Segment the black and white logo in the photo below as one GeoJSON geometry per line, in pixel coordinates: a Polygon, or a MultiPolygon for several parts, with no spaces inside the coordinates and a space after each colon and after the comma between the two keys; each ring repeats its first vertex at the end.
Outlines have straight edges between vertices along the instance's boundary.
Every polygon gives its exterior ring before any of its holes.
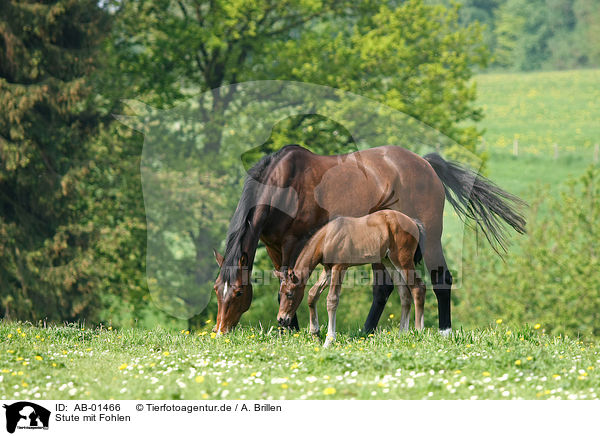
{"type": "Polygon", "coordinates": [[[6,409],[6,428],[9,433],[14,433],[16,429],[48,429],[51,412],[45,408],[34,403],[24,401],[2,406],[6,409]]]}

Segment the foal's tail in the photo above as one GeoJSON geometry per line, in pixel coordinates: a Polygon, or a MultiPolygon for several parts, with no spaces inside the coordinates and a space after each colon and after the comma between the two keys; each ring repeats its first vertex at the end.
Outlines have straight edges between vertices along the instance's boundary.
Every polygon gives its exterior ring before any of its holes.
{"type": "Polygon", "coordinates": [[[454,162],[445,161],[438,153],[431,153],[424,157],[434,170],[443,183],[447,199],[457,212],[461,218],[470,218],[474,220],[482,231],[495,251],[499,253],[497,246],[506,252],[506,230],[505,223],[521,234],[525,233],[525,219],[519,209],[527,205],[523,200],[503,190],[486,178],[477,173],[454,162]]]}
{"type": "Polygon", "coordinates": [[[425,238],[426,236],[424,227],[422,222],[417,219],[413,219],[413,220],[417,226],[419,232],[419,236],[418,245],[414,255],[414,264],[417,265],[422,261],[423,257],[423,252],[425,248],[425,238]]]}

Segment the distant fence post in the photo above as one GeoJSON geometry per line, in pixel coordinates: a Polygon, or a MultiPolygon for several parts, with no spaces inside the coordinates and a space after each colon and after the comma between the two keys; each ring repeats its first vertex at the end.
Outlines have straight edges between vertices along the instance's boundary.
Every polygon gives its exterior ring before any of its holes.
{"type": "Polygon", "coordinates": [[[554,152],[554,160],[557,160],[558,158],[558,144],[556,143],[553,144],[554,152]]]}
{"type": "Polygon", "coordinates": [[[596,165],[599,162],[600,146],[598,143],[596,143],[594,149],[594,160],[593,160],[596,165]]]}
{"type": "Polygon", "coordinates": [[[518,139],[515,138],[513,144],[513,154],[514,156],[518,156],[518,139]]]}

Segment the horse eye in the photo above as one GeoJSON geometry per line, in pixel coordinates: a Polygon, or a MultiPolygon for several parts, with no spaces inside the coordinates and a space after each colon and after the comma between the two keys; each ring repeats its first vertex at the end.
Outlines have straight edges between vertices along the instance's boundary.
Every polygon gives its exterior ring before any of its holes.
{"type": "Polygon", "coordinates": [[[289,292],[286,294],[287,299],[288,298],[289,299],[293,298],[293,293],[289,292]]]}
{"type": "Polygon", "coordinates": [[[236,293],[235,294],[236,297],[240,297],[243,293],[243,291],[239,290],[241,291],[239,291],[236,293]]]}

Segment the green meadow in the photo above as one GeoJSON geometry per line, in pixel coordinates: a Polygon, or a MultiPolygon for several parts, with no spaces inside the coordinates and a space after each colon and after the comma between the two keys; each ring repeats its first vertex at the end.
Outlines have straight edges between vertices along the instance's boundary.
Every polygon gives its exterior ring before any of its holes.
{"type": "Polygon", "coordinates": [[[512,153],[514,140],[519,141],[519,154],[532,155],[540,157],[554,156],[554,144],[558,144],[558,157],[585,156],[589,162],[593,157],[593,144],[600,144],[600,70],[577,70],[569,71],[521,73],[483,74],[475,77],[478,90],[478,103],[482,107],[485,116],[480,125],[484,130],[485,147],[491,152],[512,153]]]}
{"type": "Polygon", "coordinates": [[[340,334],[337,343],[327,349],[305,332],[281,334],[277,329],[264,330],[246,326],[227,336],[216,337],[207,329],[199,332],[131,329],[83,328],[76,326],[42,328],[16,323],[0,323],[0,356],[0,396],[4,399],[319,399],[596,399],[600,383],[598,342],[573,338],[548,336],[540,325],[511,328],[494,322],[492,327],[456,332],[451,338],[444,338],[434,331],[399,333],[394,329],[383,329],[374,335],[363,337],[352,333],[340,334]]]}

